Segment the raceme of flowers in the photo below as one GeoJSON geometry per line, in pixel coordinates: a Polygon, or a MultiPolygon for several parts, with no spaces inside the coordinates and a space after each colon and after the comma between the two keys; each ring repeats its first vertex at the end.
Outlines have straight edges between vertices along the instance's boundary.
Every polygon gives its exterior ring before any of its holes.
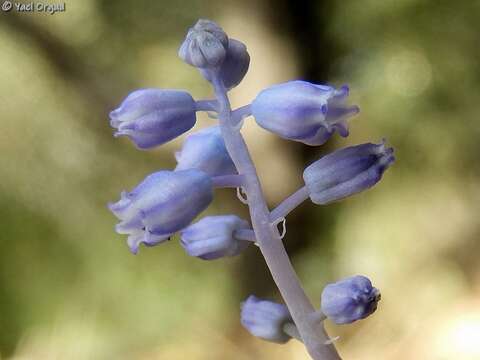
{"type": "MultiPolygon", "coordinates": [[[[246,160],[239,155],[241,151],[228,134],[239,137],[244,119],[252,116],[260,127],[283,138],[312,146],[322,145],[337,133],[342,137],[349,136],[348,123],[359,111],[358,106],[347,104],[349,90],[347,86],[336,87],[295,80],[271,86],[261,91],[250,104],[232,111],[225,107],[227,92],[239,84],[247,72],[251,58],[242,42],[231,38],[214,22],[200,19],[188,32],[179,50],[179,56],[187,63],[197,68],[202,76],[214,86],[216,98],[211,100],[194,100],[187,91],[155,88],[135,90],[110,114],[110,125],[116,129],[114,136],[127,136],[138,149],[147,150],[163,144],[189,131],[197,123],[196,113],[202,111],[216,113],[225,123],[191,133],[185,138],[182,149],[175,154],[177,165],[174,170],[160,170],[148,176],[130,191],[122,191],[119,201],[109,204],[109,208],[119,221],[115,228],[118,233],[127,235],[127,243],[132,253],[137,254],[141,245],[154,246],[163,243],[179,232],[181,239],[180,243],[188,255],[206,260],[240,255],[250,244],[260,242],[257,231],[251,224],[255,219],[242,219],[235,215],[220,214],[195,220],[212,202],[216,188],[232,188],[249,193],[248,177],[240,169],[246,160]]],[[[363,191],[375,185],[394,161],[393,150],[382,143],[369,143],[343,148],[322,157],[306,168],[303,174],[305,186],[278,206],[270,215],[273,227],[299,204],[309,198],[314,204],[325,205],[363,191]]],[[[321,321],[326,317],[338,324],[350,323],[366,317],[375,311],[381,294],[365,276],[354,276],[326,286],[321,295],[321,308],[311,315],[321,321]]],[[[256,298],[253,294],[241,306],[241,322],[250,333],[268,341],[283,343],[294,337],[302,341],[300,324],[295,322],[286,305],[256,298]]]]}

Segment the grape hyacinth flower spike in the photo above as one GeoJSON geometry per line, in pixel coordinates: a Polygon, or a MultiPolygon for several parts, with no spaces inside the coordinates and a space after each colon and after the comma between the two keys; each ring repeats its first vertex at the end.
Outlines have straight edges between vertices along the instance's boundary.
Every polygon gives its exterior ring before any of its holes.
{"type": "Polygon", "coordinates": [[[337,131],[342,138],[349,135],[347,119],[360,111],[356,105],[347,105],[348,86],[338,88],[296,80],[268,87],[260,92],[251,103],[235,109],[231,108],[228,91],[241,83],[248,69],[251,58],[244,43],[229,37],[215,22],[201,19],[189,30],[177,53],[186,63],[197,68],[202,76],[211,83],[216,99],[194,100],[188,92],[180,90],[145,89],[132,92],[110,116],[112,126],[117,129],[115,136],[128,136],[139,149],[149,149],[173,139],[190,130],[196,123],[196,112],[205,111],[218,120],[218,125],[187,135],[181,150],[175,154],[177,164],[174,170],[160,170],[148,176],[130,192],[122,192],[120,200],[108,206],[120,221],[116,228],[117,232],[128,235],[127,243],[134,254],[141,244],[151,246],[164,242],[177,232],[181,233],[181,245],[188,255],[210,260],[240,255],[253,242],[258,246],[284,301],[280,304],[250,296],[241,306],[241,323],[253,335],[271,342],[284,343],[293,338],[300,340],[313,360],[339,360],[340,356],[324,328],[323,320],[327,317],[337,324],[347,324],[366,317],[375,311],[380,294],[366,277],[356,276],[326,286],[323,291],[321,309],[316,311],[302,287],[283,244],[277,225],[286,222],[288,214],[309,197],[314,204],[325,205],[365,190],[376,184],[394,161],[393,149],[381,144],[366,143],[338,150],[324,156],[306,168],[303,174],[305,185],[284,200],[272,210],[268,208],[260,180],[241,131],[245,119],[252,115],[259,126],[285,139],[312,145],[323,145],[337,131]],[[208,216],[191,223],[213,200],[213,190],[218,188],[236,188],[244,193],[250,216],[247,221],[233,215],[208,216]]]}

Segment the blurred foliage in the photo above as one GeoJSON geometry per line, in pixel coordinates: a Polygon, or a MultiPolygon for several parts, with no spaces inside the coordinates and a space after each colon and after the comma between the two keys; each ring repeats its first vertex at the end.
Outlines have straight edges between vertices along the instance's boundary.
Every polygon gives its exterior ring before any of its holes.
{"type": "MultiPolygon", "coordinates": [[[[375,189],[324,209],[305,203],[289,218],[286,245],[308,293],[316,305],[325,282],[355,273],[368,275],[384,294],[377,314],[349,327],[330,327],[331,336],[342,335],[337,346],[346,359],[480,359],[480,268],[478,264],[480,226],[479,153],[480,47],[479,1],[414,0],[316,1],[146,1],[68,0],[65,12],[54,15],[2,13],[0,19],[0,104],[2,108],[0,142],[0,357],[19,359],[271,359],[307,359],[301,344],[292,341],[283,347],[253,339],[238,323],[239,304],[249,293],[279,298],[256,247],[238,258],[208,262],[187,257],[176,240],[155,248],[141,250],[137,257],[128,253],[123,237],[112,232],[115,221],[105,204],[116,199],[121,190],[130,188],[151,171],[174,166],[173,152],[181,145],[181,139],[152,152],[138,152],[127,140],[112,139],[107,119],[109,113],[131,89],[151,86],[189,89],[196,98],[209,98],[211,91],[195,70],[181,62],[175,54],[186,29],[200,16],[217,20],[232,36],[245,41],[251,52],[252,66],[244,85],[232,92],[234,103],[252,98],[263,87],[295,77],[315,81],[351,84],[352,100],[360,105],[363,113],[351,123],[351,136],[346,140],[336,138],[320,150],[285,142],[248,124],[245,130],[272,206],[300,184],[300,170],[320,153],[348,144],[378,140],[385,136],[395,148],[398,161],[375,189]]],[[[230,191],[221,191],[208,213],[246,212],[230,191]]],[[[202,115],[198,126],[214,123],[202,115]]]]}

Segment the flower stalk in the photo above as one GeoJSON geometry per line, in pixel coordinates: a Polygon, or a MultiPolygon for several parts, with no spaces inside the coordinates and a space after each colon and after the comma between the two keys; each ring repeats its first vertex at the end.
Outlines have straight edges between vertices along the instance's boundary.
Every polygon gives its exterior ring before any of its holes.
{"type": "Polygon", "coordinates": [[[270,215],[270,219],[274,222],[278,219],[284,218],[292,211],[302,203],[309,198],[309,193],[307,188],[304,186],[298,190],[288,197],[283,201],[272,211],[270,215]]]}
{"type": "Polygon", "coordinates": [[[269,209],[266,204],[260,182],[245,142],[239,130],[232,121],[232,112],[227,92],[222,81],[212,69],[211,78],[214,89],[219,105],[219,120],[222,134],[227,149],[239,173],[245,177],[243,187],[247,196],[250,214],[257,241],[274,280],[291,314],[300,335],[312,359],[317,360],[334,360],[340,358],[333,344],[326,345],[329,339],[321,321],[320,323],[311,321],[311,315],[315,310],[305,293],[301,285],[283,245],[277,228],[272,225],[269,209]]]}
{"type": "Polygon", "coordinates": [[[244,182],[244,177],[241,175],[224,175],[222,176],[217,176],[212,178],[212,182],[214,187],[217,188],[237,188],[243,186],[244,182]]]}

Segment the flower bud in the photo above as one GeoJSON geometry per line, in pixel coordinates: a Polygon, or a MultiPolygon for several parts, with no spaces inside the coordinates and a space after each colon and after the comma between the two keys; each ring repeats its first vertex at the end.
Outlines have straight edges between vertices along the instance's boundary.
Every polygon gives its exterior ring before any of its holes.
{"type": "Polygon", "coordinates": [[[369,279],[363,276],[357,275],[326,286],[323,291],[321,297],[321,311],[336,324],[344,324],[351,323],[357,320],[365,318],[377,310],[377,304],[381,297],[379,290],[373,287],[369,279]]]}
{"type": "Polygon", "coordinates": [[[193,168],[199,169],[212,177],[226,175],[233,175],[237,173],[235,166],[226,148],[219,126],[213,126],[191,134],[186,138],[181,151],[176,153],[175,156],[178,164],[174,170],[181,170],[193,168]]]}
{"type": "Polygon", "coordinates": [[[116,227],[116,231],[121,234],[130,234],[129,245],[134,253],[138,248],[138,244],[143,242],[148,245],[154,245],[167,239],[171,234],[184,228],[201,212],[209,205],[213,198],[213,189],[212,182],[209,176],[203,172],[195,169],[179,171],[159,171],[148,176],[136,187],[130,192],[122,192],[119,202],[109,204],[109,208],[121,221],[116,227]]]}
{"type": "Polygon", "coordinates": [[[250,242],[235,238],[234,231],[241,229],[249,229],[249,223],[234,215],[226,215],[224,216],[212,216],[206,217],[184,229],[181,233],[181,244],[189,255],[198,257],[205,260],[211,260],[223,257],[237,255],[241,252],[248,246],[250,242]]]}
{"type": "Polygon", "coordinates": [[[394,162],[393,148],[386,148],[384,143],[377,144],[370,143],[344,148],[336,151],[321,158],[306,168],[303,174],[304,180],[309,192],[312,202],[323,205],[331,202],[339,200],[372,187],[380,180],[385,170],[394,162]]]}
{"type": "Polygon", "coordinates": [[[308,145],[322,145],[331,137],[335,130],[343,137],[348,136],[348,127],[346,119],[358,113],[360,109],[356,106],[348,106],[344,103],[348,95],[348,87],[344,86],[337,90],[331,86],[317,85],[302,81],[292,81],[272,86],[260,92],[251,104],[252,114],[260,126],[284,138],[301,142],[308,145]]]}
{"type": "MultiPolygon", "coordinates": [[[[236,39],[229,39],[228,47],[225,59],[220,68],[218,73],[223,82],[224,86],[229,90],[236,86],[241,82],[248,70],[250,61],[250,57],[244,44],[236,39]]],[[[204,77],[206,79],[211,82],[212,80],[210,72],[200,69],[200,71],[204,77]]]]}
{"type": "Polygon", "coordinates": [[[208,20],[200,19],[188,32],[184,41],[179,50],[179,54],[180,58],[190,65],[201,68],[208,68],[220,66],[225,59],[228,46],[228,38],[222,28],[212,21],[208,20]]]}
{"type": "Polygon", "coordinates": [[[265,300],[262,300],[252,295],[241,305],[241,323],[251,334],[265,340],[277,343],[286,343],[291,337],[284,332],[283,327],[285,324],[292,321],[288,308],[284,305],[265,300]]]}
{"type": "Polygon", "coordinates": [[[126,136],[130,138],[139,149],[148,149],[169,141],[177,137],[192,128],[196,121],[196,103],[188,92],[177,90],[149,89],[142,89],[133,92],[123,101],[120,107],[110,113],[110,122],[111,126],[117,129],[114,136],[126,136]]]}

